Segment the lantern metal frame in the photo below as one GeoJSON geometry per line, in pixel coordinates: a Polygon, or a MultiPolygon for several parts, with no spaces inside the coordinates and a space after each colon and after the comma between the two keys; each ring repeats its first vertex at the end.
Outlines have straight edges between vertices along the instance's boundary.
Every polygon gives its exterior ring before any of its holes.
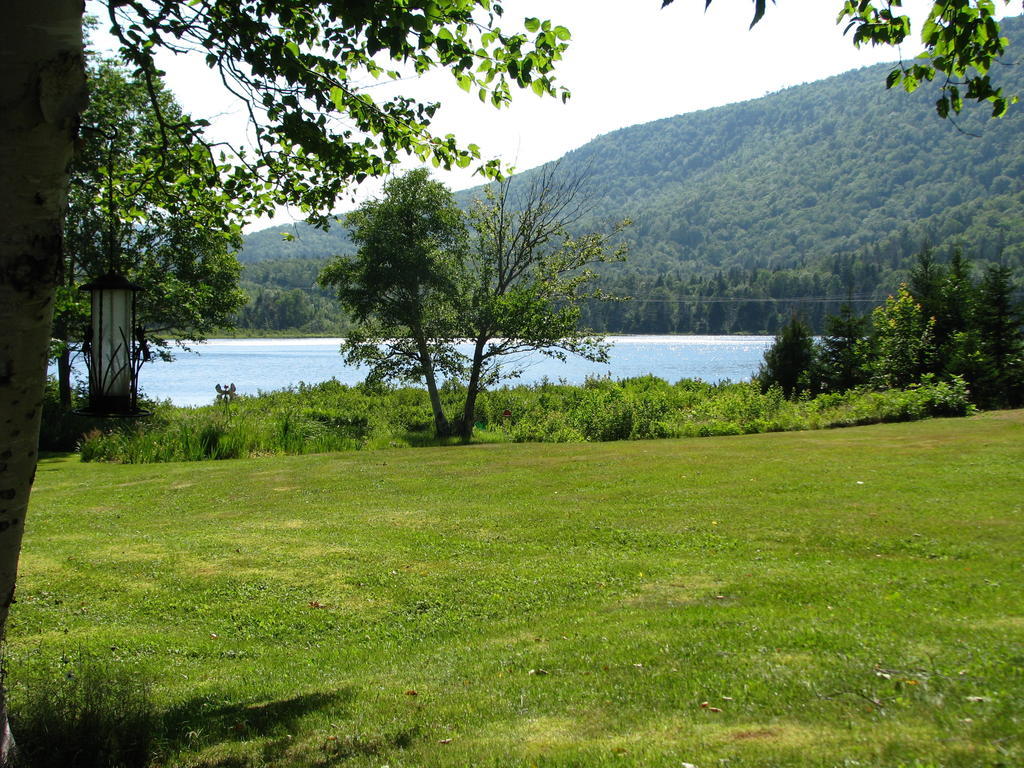
{"type": "Polygon", "coordinates": [[[82,414],[100,417],[128,417],[149,415],[149,411],[140,408],[138,402],[138,374],[143,362],[149,359],[149,352],[141,329],[137,324],[137,294],[142,288],[116,272],[109,272],[81,287],[90,292],[92,312],[91,323],[82,347],[88,372],[89,388],[88,407],[77,411],[82,414]]]}

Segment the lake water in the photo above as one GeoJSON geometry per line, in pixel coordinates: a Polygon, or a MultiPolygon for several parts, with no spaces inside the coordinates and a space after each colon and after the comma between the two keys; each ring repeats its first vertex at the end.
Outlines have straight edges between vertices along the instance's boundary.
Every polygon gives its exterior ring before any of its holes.
{"type": "MultiPolygon", "coordinates": [[[[195,352],[177,352],[173,363],[158,361],[144,365],[140,374],[140,387],[149,398],[170,400],[177,406],[209,405],[215,398],[215,385],[234,383],[239,393],[250,394],[293,386],[301,382],[311,384],[335,378],[346,384],[355,384],[363,380],[366,371],[343,366],[339,351],[342,339],[214,339],[194,347],[195,352]]],[[[687,377],[711,382],[748,380],[755,372],[772,337],[764,336],[632,336],[611,338],[610,363],[602,365],[571,357],[564,363],[538,354],[531,355],[519,361],[525,368],[524,376],[512,382],[535,383],[545,379],[581,384],[587,376],[610,376],[615,379],[650,374],[672,382],[687,377]]]]}

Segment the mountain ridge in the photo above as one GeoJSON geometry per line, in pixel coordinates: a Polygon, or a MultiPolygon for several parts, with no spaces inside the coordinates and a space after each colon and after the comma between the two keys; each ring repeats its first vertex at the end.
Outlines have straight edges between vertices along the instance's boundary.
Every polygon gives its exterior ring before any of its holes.
{"type": "MultiPolygon", "coordinates": [[[[953,122],[935,114],[933,88],[911,94],[884,89],[885,76],[893,64],[862,67],[809,84],[792,86],[761,97],[621,128],[595,138],[560,158],[567,172],[587,168],[594,211],[578,225],[581,230],[602,230],[626,217],[632,219],[627,262],[604,267],[600,277],[606,290],[640,298],[630,306],[594,308],[584,319],[596,329],[626,332],[770,331],[793,309],[782,306],[743,319],[743,310],[704,308],[701,320],[684,305],[689,297],[779,300],[788,297],[862,297],[865,304],[894,289],[905,275],[908,257],[927,244],[946,255],[959,246],[978,263],[1003,262],[1020,272],[1024,264],[1024,105],[1016,105],[1003,119],[989,119],[984,107],[973,107],[953,122]]],[[[294,257],[309,260],[309,272],[318,260],[353,249],[340,225],[327,234],[300,224],[298,241],[282,244],[278,227],[248,235],[242,261],[294,257]]],[[[1007,91],[1024,95],[1024,70],[1014,64],[995,71],[1007,91]]],[[[1004,34],[1024,41],[1024,18],[1004,19],[1004,34]]],[[[463,205],[482,190],[480,186],[455,193],[463,205]]],[[[540,168],[518,173],[518,183],[526,183],[540,168]]],[[[272,286],[273,261],[259,271],[272,286]]],[[[811,310],[813,323],[836,306],[811,310]]]]}
{"type": "MultiPolygon", "coordinates": [[[[926,220],[986,194],[997,174],[1006,177],[998,194],[1019,192],[1024,169],[1024,142],[1020,106],[1002,120],[988,120],[975,110],[957,125],[937,118],[929,94],[886,91],[881,84],[891,65],[883,64],[850,71],[809,84],[794,86],[754,99],[621,128],[602,135],[563,156],[561,162],[568,167],[591,163],[592,184],[601,214],[608,220],[629,217],[637,223],[633,246],[641,246],[640,260],[645,267],[648,254],[672,258],[654,258],[647,272],[691,262],[727,267],[739,259],[746,266],[773,266],[758,252],[769,246],[777,266],[791,266],[813,251],[850,252],[878,240],[894,228],[926,220]],[[942,155],[960,155],[971,171],[959,178],[960,191],[934,199],[908,194],[908,187],[952,182],[952,161],[923,164],[909,145],[930,145],[940,160],[942,155]],[[1012,165],[993,175],[993,155],[1005,153],[1012,146],[1012,165]],[[874,144],[868,163],[851,152],[861,139],[874,144]],[[811,239],[803,229],[809,213],[814,223],[830,219],[811,239]],[[837,202],[837,210],[823,215],[824,195],[837,202]],[[729,210],[729,200],[742,200],[743,217],[729,210]],[[919,167],[899,168],[900,156],[919,167]],[[879,121],[863,132],[869,119],[879,121]],[[867,215],[867,226],[856,220],[867,215]]],[[[248,235],[240,258],[247,262],[269,257],[322,257],[351,250],[341,225],[326,234],[299,223],[297,242],[281,243],[279,226],[248,235]],[[268,246],[268,233],[277,245],[268,246]]],[[[935,220],[937,246],[959,233],[944,220],[935,220]]],[[[456,193],[463,201],[483,189],[479,186],[456,193]]],[[[1014,32],[1023,26],[1018,17],[1003,23],[1014,32]]],[[[1011,87],[1024,84],[1016,67],[1013,72],[1011,87]]],[[[1021,248],[1021,233],[1016,231],[1011,246],[1021,248]]],[[[519,174],[526,180],[537,168],[519,174]]]]}

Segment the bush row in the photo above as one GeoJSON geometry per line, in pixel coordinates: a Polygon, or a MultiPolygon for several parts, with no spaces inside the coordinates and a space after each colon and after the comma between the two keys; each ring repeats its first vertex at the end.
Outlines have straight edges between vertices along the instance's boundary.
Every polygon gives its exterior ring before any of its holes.
{"type": "MultiPolygon", "coordinates": [[[[573,442],[744,434],[911,420],[934,416],[963,416],[973,411],[966,385],[958,378],[941,381],[927,376],[922,383],[904,390],[876,391],[856,390],[788,400],[776,386],[762,393],[757,383],[708,383],[688,379],[672,384],[652,376],[620,380],[594,378],[579,386],[549,382],[528,386],[506,387],[482,393],[478,405],[475,441],[573,442]]],[[[134,463],[200,460],[440,444],[432,433],[432,417],[425,390],[362,385],[348,386],[331,380],[198,408],[178,408],[166,403],[154,405],[151,417],[124,423],[86,424],[79,416],[77,446],[83,460],[134,463]]],[[[43,448],[68,449],[68,436],[74,429],[48,409],[43,448]]],[[[442,394],[453,413],[463,394],[457,386],[444,387],[442,394]]]]}

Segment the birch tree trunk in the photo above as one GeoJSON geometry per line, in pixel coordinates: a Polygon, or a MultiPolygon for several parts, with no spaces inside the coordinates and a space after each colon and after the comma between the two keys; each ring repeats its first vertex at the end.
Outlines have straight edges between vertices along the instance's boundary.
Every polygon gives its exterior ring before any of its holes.
{"type": "MultiPolygon", "coordinates": [[[[55,288],[58,282],[62,247],[61,230],[68,174],[80,113],[85,103],[85,79],[81,28],[83,0],[10,0],[4,4],[0,36],[0,234],[0,638],[14,597],[15,580],[29,494],[34,475],[55,288]]],[[[13,757],[13,741],[7,722],[6,698],[0,688],[0,765],[7,766],[13,757]]]]}

